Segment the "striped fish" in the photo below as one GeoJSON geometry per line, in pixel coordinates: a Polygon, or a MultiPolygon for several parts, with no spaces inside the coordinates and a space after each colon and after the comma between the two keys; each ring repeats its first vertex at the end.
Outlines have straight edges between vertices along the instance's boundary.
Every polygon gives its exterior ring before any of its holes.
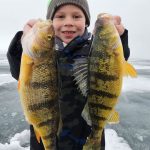
{"type": "Polygon", "coordinates": [[[22,105],[26,119],[29,124],[33,125],[36,135],[38,142],[42,140],[45,150],[56,150],[56,136],[58,128],[59,114],[58,100],[57,81],[57,75],[55,64],[54,37],[54,33],[51,21],[47,20],[46,21],[40,20],[33,27],[29,32],[23,39],[22,44],[23,42],[23,52],[21,60],[21,64],[19,80],[18,88],[22,105]]]}
{"type": "Polygon", "coordinates": [[[83,149],[86,150],[99,150],[103,148],[100,145],[101,141],[101,137],[103,129],[107,122],[112,116],[115,118],[114,112],[114,108],[117,104],[118,98],[121,92],[122,85],[123,75],[130,75],[135,78],[136,72],[134,68],[124,60],[123,49],[119,35],[113,23],[112,15],[106,14],[100,14],[97,19],[94,30],[94,37],[92,45],[91,54],[89,62],[89,83],[88,100],[88,105],[92,126],[92,130],[91,134],[88,138],[86,143],[83,149]]]}

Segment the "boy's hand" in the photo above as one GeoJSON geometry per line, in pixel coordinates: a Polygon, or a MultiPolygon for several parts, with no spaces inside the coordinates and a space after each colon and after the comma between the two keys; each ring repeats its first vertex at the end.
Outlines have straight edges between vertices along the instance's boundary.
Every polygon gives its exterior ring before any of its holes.
{"type": "Polygon", "coordinates": [[[32,19],[30,20],[24,25],[23,30],[23,34],[21,38],[21,42],[23,38],[29,31],[34,25],[38,20],[39,19],[32,19]]]}
{"type": "Polygon", "coordinates": [[[24,26],[23,30],[23,34],[21,38],[21,42],[23,50],[23,53],[27,54],[28,56],[33,57],[32,53],[30,49],[31,49],[30,46],[31,48],[32,39],[33,41],[32,35],[33,33],[31,29],[32,29],[35,24],[36,24],[39,19],[32,19],[28,21],[24,26]]]}
{"type": "Polygon", "coordinates": [[[120,36],[124,33],[125,29],[122,23],[121,22],[121,17],[119,16],[113,16],[114,24],[120,36]]]}

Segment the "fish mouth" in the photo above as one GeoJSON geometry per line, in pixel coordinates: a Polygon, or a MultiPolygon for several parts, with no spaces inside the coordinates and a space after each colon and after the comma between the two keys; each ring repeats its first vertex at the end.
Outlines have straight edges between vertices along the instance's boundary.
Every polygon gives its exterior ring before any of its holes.
{"type": "Polygon", "coordinates": [[[96,34],[96,31],[99,27],[104,26],[110,23],[111,22],[113,22],[113,18],[111,14],[106,13],[102,13],[98,15],[97,18],[96,23],[95,21],[95,26],[93,32],[93,34],[96,34]]]}
{"type": "Polygon", "coordinates": [[[36,34],[42,33],[54,35],[54,29],[52,23],[52,22],[53,21],[49,20],[44,21],[46,20],[38,20],[38,21],[33,27],[33,32],[36,34]]]}
{"type": "Polygon", "coordinates": [[[111,14],[106,13],[103,13],[99,14],[97,18],[96,25],[99,25],[97,24],[102,25],[108,24],[111,20],[112,22],[113,18],[111,14]]]}

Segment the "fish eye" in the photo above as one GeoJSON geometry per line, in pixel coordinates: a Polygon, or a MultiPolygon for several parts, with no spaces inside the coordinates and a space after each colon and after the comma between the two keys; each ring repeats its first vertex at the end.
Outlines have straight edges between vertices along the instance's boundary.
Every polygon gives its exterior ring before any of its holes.
{"type": "Polygon", "coordinates": [[[52,38],[52,35],[49,34],[48,37],[49,42],[52,38]]]}

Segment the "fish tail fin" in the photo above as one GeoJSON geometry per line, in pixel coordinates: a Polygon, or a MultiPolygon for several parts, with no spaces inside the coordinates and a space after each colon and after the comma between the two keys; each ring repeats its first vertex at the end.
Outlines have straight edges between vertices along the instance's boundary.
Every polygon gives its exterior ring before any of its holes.
{"type": "Polygon", "coordinates": [[[108,124],[115,124],[119,123],[120,119],[119,113],[115,110],[113,110],[112,114],[108,120],[108,124]]]}
{"type": "Polygon", "coordinates": [[[126,76],[137,77],[137,73],[134,67],[130,64],[126,62],[124,64],[124,75],[126,76]]]}
{"type": "Polygon", "coordinates": [[[38,131],[34,128],[35,135],[38,142],[39,144],[40,142],[41,137],[38,131]]]}

